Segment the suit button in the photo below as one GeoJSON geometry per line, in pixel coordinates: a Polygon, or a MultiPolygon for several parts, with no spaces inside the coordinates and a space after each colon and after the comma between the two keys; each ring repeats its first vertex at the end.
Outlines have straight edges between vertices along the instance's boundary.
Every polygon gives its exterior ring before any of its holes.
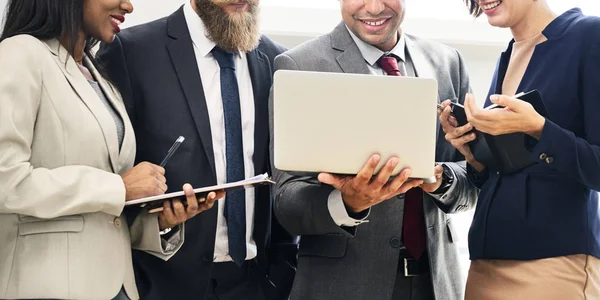
{"type": "Polygon", "coordinates": [[[118,229],[120,229],[122,224],[121,225],[121,220],[119,218],[115,218],[113,224],[114,222],[114,226],[118,229]]]}
{"type": "Polygon", "coordinates": [[[546,153],[542,153],[541,155],[540,153],[539,159],[542,160],[546,160],[547,156],[548,157],[546,153]]]}
{"type": "Polygon", "coordinates": [[[399,248],[401,244],[400,239],[396,237],[394,237],[390,239],[389,243],[392,248],[399,248]]]}
{"type": "Polygon", "coordinates": [[[553,161],[554,160],[553,157],[548,157],[545,159],[546,163],[551,164],[553,161]]]}

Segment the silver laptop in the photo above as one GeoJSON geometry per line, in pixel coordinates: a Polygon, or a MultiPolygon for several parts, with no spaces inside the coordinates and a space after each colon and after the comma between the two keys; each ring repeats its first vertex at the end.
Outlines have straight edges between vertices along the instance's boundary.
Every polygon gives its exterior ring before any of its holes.
{"type": "Polygon", "coordinates": [[[327,172],[341,174],[357,174],[373,153],[379,153],[382,159],[376,171],[380,170],[390,157],[397,156],[400,162],[394,173],[396,176],[404,167],[410,167],[412,171],[411,178],[419,178],[431,180],[434,175],[438,96],[437,83],[434,79],[421,78],[278,70],[274,76],[274,101],[273,105],[274,123],[274,164],[277,169],[298,172],[327,172]]]}

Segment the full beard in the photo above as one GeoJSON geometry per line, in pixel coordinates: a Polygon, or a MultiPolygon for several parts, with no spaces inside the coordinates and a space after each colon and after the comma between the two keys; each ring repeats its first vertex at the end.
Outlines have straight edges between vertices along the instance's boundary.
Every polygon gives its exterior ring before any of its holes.
{"type": "Polygon", "coordinates": [[[248,52],[254,49],[258,46],[260,38],[259,17],[259,9],[257,0],[246,0],[249,6],[248,12],[241,12],[228,15],[225,10],[217,4],[236,3],[240,0],[195,0],[197,8],[197,13],[204,23],[207,33],[207,37],[213,41],[218,46],[224,50],[230,52],[248,52]]]}

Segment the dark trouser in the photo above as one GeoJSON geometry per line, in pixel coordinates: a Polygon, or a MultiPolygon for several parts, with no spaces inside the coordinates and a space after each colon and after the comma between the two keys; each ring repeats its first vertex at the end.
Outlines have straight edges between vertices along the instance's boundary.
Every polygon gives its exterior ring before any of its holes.
{"type": "Polygon", "coordinates": [[[410,260],[410,256],[402,254],[407,254],[401,251],[400,259],[393,293],[392,300],[433,300],[435,299],[431,274],[429,270],[429,263],[427,254],[422,256],[419,261],[410,260]],[[404,259],[408,257],[407,261],[404,259]]]}
{"type": "Polygon", "coordinates": [[[264,300],[265,298],[261,286],[261,278],[258,274],[257,266],[255,261],[247,261],[242,267],[238,267],[235,263],[231,262],[214,263],[212,267],[210,286],[207,295],[206,300],[264,300]]]}

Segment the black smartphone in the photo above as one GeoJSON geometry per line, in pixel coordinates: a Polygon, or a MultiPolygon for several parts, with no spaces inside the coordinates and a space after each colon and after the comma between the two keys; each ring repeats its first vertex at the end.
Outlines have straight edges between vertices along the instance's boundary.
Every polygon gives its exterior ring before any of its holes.
{"type": "MultiPolygon", "coordinates": [[[[459,126],[463,126],[467,124],[468,120],[466,115],[465,108],[462,104],[453,102],[451,104],[452,108],[452,112],[459,126]]],[[[503,108],[503,107],[496,104],[491,105],[484,108],[485,110],[489,110],[499,108],[503,108]]]]}
{"type": "Polygon", "coordinates": [[[462,126],[466,125],[468,122],[464,106],[461,104],[457,102],[452,102],[451,105],[452,110],[452,114],[457,121],[459,127],[462,126]]]}

